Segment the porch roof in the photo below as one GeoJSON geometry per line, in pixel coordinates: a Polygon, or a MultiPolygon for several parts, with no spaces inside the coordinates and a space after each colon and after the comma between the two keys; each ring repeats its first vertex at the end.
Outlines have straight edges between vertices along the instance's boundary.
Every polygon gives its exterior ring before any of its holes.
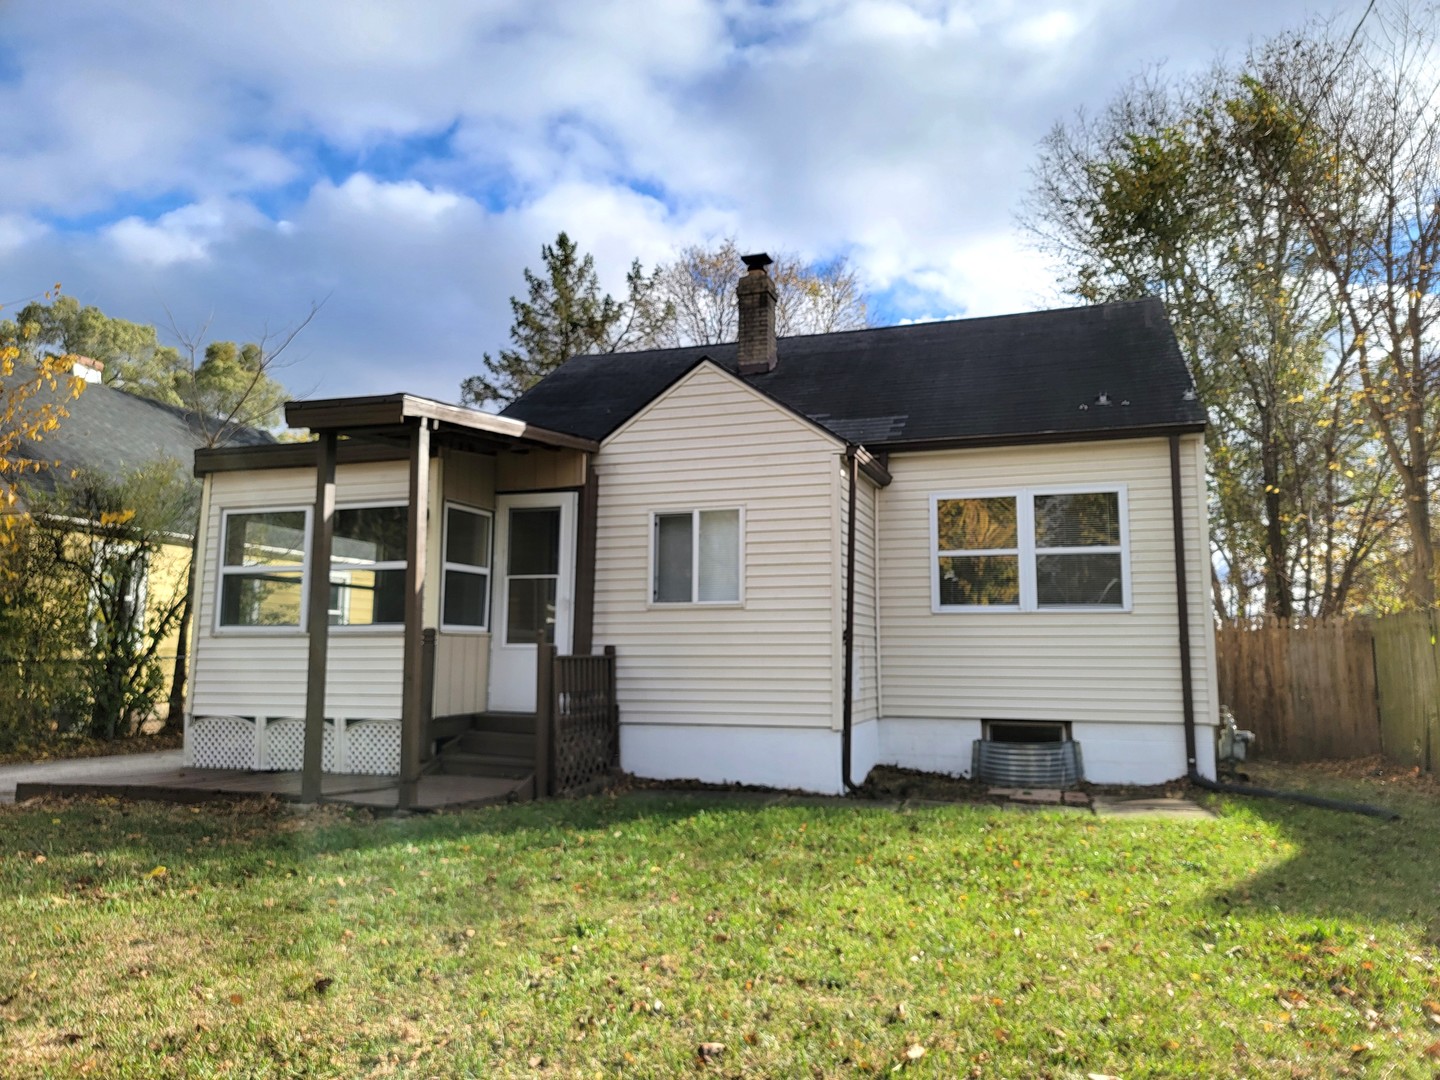
{"type": "MultiPolygon", "coordinates": [[[[419,422],[429,422],[438,442],[480,452],[527,448],[568,449],[594,453],[600,446],[595,440],[550,430],[527,422],[407,394],[391,394],[288,402],[285,407],[286,422],[293,428],[306,428],[315,433],[332,432],[346,438],[337,448],[340,462],[406,459],[409,449],[409,429],[419,422]]],[[[195,458],[195,475],[241,470],[313,466],[315,459],[314,445],[307,443],[281,443],[272,445],[197,450],[195,458]]]]}

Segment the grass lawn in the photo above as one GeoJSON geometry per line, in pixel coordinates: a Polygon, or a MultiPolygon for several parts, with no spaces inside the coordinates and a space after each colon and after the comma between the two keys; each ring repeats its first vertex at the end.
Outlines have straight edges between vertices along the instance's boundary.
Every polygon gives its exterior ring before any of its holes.
{"type": "Polygon", "coordinates": [[[1217,799],[1218,821],[1103,820],[1072,812],[1019,813],[975,805],[898,811],[871,806],[763,805],[711,797],[632,795],[397,820],[331,811],[307,815],[263,805],[201,809],[106,801],[0,806],[0,1076],[187,1076],[847,1076],[861,1074],[1006,1077],[1433,1076],[1440,1067],[1440,800],[1307,773],[1286,778],[1328,793],[1382,799],[1407,815],[1398,824],[1259,800],[1217,799]],[[700,1043],[725,1044],[702,1062],[700,1043]]]}

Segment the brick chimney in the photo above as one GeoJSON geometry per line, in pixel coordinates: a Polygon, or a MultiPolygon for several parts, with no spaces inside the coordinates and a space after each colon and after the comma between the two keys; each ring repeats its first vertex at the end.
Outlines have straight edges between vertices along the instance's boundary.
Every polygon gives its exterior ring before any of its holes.
{"type": "Polygon", "coordinates": [[[738,304],[738,367],[740,375],[757,375],[772,371],[777,363],[775,317],[777,288],[765,269],[773,262],[766,253],[741,256],[747,270],[741,278],[737,288],[738,304]]]}

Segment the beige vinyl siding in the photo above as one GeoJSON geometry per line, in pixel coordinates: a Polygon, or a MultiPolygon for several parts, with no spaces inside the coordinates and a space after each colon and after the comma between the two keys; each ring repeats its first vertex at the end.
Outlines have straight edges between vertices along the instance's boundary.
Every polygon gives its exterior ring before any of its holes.
{"type": "Polygon", "coordinates": [[[495,473],[495,491],[512,492],[578,487],[585,482],[585,454],[580,451],[564,449],[537,449],[522,453],[504,453],[497,458],[495,473]]]}
{"type": "MultiPolygon", "coordinates": [[[[882,711],[884,716],[1181,723],[1182,713],[1168,447],[1164,438],[891,455],[889,467],[894,480],[881,496],[880,546],[883,556],[880,614],[882,711]],[[932,612],[931,494],[974,490],[1089,484],[1125,486],[1128,496],[1132,610],[1121,612],[932,612]]],[[[1198,720],[1212,723],[1215,708],[1213,638],[1208,626],[1208,542],[1205,536],[1203,453],[1199,436],[1187,436],[1182,451],[1183,508],[1189,527],[1187,562],[1198,720]]]]}
{"type": "MultiPolygon", "coordinates": [[[[854,652],[855,688],[852,717],[854,723],[879,717],[877,571],[876,551],[877,507],[877,488],[862,474],[857,480],[856,497],[857,513],[855,547],[856,571],[855,575],[854,652]]],[[[839,550],[844,551],[848,538],[848,475],[842,479],[846,487],[841,506],[839,550]]],[[[841,626],[843,643],[844,599],[845,595],[842,558],[841,603],[838,614],[841,626]]],[[[843,682],[839,692],[843,695],[843,682]]]]}
{"type": "MultiPolygon", "coordinates": [[[[315,490],[314,469],[281,469],[211,474],[209,482],[198,601],[195,663],[190,711],[195,715],[227,714],[302,717],[305,703],[308,638],[302,630],[228,632],[215,626],[222,515],[224,511],[313,505],[315,490]]],[[[403,635],[399,626],[384,630],[332,628],[329,638],[327,715],[348,718],[398,718],[400,714],[403,653],[403,635]]],[[[336,475],[337,505],[382,502],[408,502],[408,475],[405,461],[338,466],[336,475]]]]}
{"type": "Polygon", "coordinates": [[[830,726],[835,718],[836,631],[834,579],[839,443],[714,367],[704,363],[606,441],[594,464],[599,487],[595,642],[617,647],[620,703],[623,723],[830,726]],[[742,606],[652,605],[650,572],[652,513],[659,511],[742,508],[742,606]]]}
{"type": "MultiPolygon", "coordinates": [[[[436,636],[433,706],[434,715],[441,716],[484,711],[488,697],[488,673],[491,637],[489,632],[440,632],[436,636]]],[[[494,513],[497,457],[447,449],[441,455],[443,500],[494,513]]],[[[442,562],[443,517],[437,503],[431,535],[435,542],[430,562],[434,586],[427,588],[427,625],[439,627],[443,587],[442,562]]],[[[490,590],[492,604],[496,578],[493,562],[494,539],[492,534],[490,590]]]]}

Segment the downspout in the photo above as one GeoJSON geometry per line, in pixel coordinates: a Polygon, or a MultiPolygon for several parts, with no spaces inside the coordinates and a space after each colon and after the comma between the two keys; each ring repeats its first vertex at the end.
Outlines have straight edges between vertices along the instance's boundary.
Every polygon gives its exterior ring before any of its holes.
{"type": "Polygon", "coordinates": [[[845,458],[848,468],[848,515],[846,545],[846,587],[843,642],[844,672],[844,694],[842,708],[842,780],[846,792],[855,793],[860,789],[851,779],[852,757],[854,667],[855,561],[857,520],[856,499],[859,463],[856,444],[847,444],[845,458]]]}
{"type": "Polygon", "coordinates": [[[1175,575],[1185,742],[1188,781],[1201,788],[1221,793],[1278,799],[1316,807],[1360,814],[1390,820],[1399,820],[1400,815],[1393,811],[1371,805],[1330,799],[1299,792],[1289,792],[1246,785],[1226,783],[1204,777],[1198,770],[1196,725],[1185,549],[1185,537],[1180,460],[1180,435],[1172,433],[1169,437],[1169,451],[1175,575]]]}

